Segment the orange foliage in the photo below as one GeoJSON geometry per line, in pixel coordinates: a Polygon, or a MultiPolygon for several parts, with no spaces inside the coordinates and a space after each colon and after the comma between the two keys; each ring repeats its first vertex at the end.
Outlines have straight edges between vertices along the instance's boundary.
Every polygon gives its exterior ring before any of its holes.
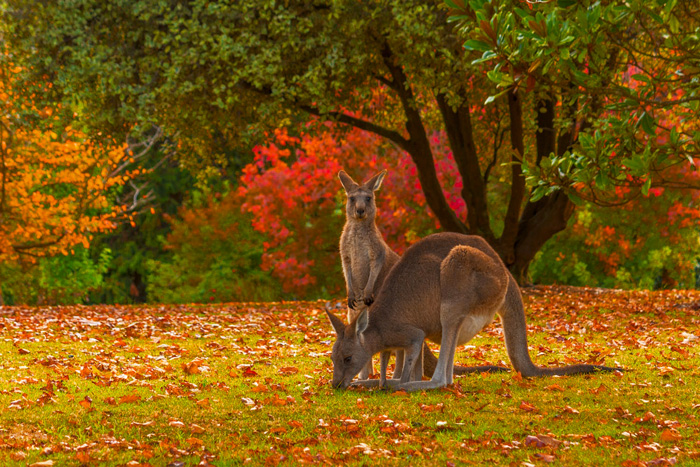
{"type": "Polygon", "coordinates": [[[66,254],[76,245],[88,246],[94,234],[115,228],[115,218],[124,210],[113,205],[108,196],[108,191],[125,183],[134,174],[118,169],[126,156],[125,145],[102,146],[91,143],[83,133],[68,127],[58,134],[51,129],[52,115],[50,109],[38,112],[48,123],[49,130],[44,131],[20,125],[15,118],[18,110],[32,109],[32,104],[20,100],[12,91],[12,75],[21,70],[5,67],[0,73],[0,262],[60,253],[66,254]]]}

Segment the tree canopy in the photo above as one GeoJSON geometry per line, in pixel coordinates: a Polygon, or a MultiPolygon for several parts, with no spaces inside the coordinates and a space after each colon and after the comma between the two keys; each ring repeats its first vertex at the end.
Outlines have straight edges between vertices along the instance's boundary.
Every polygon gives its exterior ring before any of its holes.
{"type": "Polygon", "coordinates": [[[444,229],[481,235],[494,245],[516,276],[525,278],[530,261],[548,238],[565,228],[579,198],[606,204],[620,203],[660,186],[697,187],[692,173],[700,137],[693,117],[698,111],[697,74],[700,52],[698,7],[687,2],[662,1],[598,2],[448,1],[449,11],[442,2],[426,0],[359,2],[355,0],[273,1],[85,0],[69,4],[10,0],[4,14],[3,36],[26,64],[27,83],[43,76],[55,84],[44,97],[73,106],[92,135],[124,135],[136,124],[157,124],[195,150],[190,164],[221,163],[221,146],[310,115],[352,126],[379,135],[410,155],[428,205],[444,229]],[[460,217],[450,205],[436,172],[434,150],[428,135],[435,129],[444,130],[462,181],[460,192],[467,213],[460,217]]]}

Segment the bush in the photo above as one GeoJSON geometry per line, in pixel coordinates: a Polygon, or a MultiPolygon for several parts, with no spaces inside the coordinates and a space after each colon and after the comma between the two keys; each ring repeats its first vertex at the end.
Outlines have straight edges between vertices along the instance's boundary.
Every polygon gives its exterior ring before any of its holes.
{"type": "Polygon", "coordinates": [[[164,247],[169,253],[165,259],[147,261],[147,266],[150,274],[147,291],[150,302],[172,303],[248,301],[267,301],[279,298],[282,292],[279,284],[261,269],[263,241],[253,230],[251,217],[241,212],[241,203],[234,191],[224,194],[205,195],[202,200],[195,199],[192,206],[180,208],[179,218],[168,217],[172,230],[163,241],[164,247]]]}

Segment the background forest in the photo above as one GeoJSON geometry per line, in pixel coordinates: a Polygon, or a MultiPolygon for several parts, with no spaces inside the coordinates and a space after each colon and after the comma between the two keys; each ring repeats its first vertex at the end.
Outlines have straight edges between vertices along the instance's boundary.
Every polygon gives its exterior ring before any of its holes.
{"type": "Polygon", "coordinates": [[[112,0],[65,3],[8,0],[0,4],[0,304],[151,303],[227,302],[338,297],[345,295],[337,245],[344,220],[344,195],[336,174],[342,168],[359,180],[385,169],[389,171],[378,197],[379,227],[399,254],[423,236],[443,229],[481,235],[492,244],[521,283],[565,284],[620,288],[699,288],[700,154],[700,59],[699,8],[691,2],[633,0],[628,2],[480,0],[358,2],[354,0],[294,1],[112,0]]]}

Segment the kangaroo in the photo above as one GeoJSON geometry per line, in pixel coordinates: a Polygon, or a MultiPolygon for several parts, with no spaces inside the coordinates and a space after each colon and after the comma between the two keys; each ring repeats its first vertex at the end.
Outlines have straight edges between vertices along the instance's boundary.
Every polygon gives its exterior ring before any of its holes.
{"type": "MultiPolygon", "coordinates": [[[[386,171],[378,173],[361,185],[357,184],[347,173],[341,170],[338,174],[347,196],[346,211],[346,220],[340,240],[340,250],[343,269],[346,282],[348,307],[347,316],[348,322],[354,321],[361,312],[372,304],[374,297],[382,286],[388,273],[399,260],[399,256],[386,243],[376,224],[376,205],[374,193],[381,187],[386,171]]],[[[475,367],[455,366],[454,371],[457,375],[475,372],[487,372],[508,371],[507,368],[495,366],[481,366],[475,367]]],[[[424,349],[424,374],[429,377],[433,375],[437,359],[425,344],[424,349]]],[[[399,349],[396,353],[395,377],[400,375],[403,365],[403,351],[399,349]]],[[[360,373],[361,379],[365,379],[374,372],[370,361],[360,373]]],[[[385,367],[388,362],[389,353],[383,355],[387,360],[381,362],[385,367]]]]}
{"type": "MultiPolygon", "coordinates": [[[[399,261],[399,256],[385,242],[376,224],[376,206],[374,193],[380,188],[387,171],[381,172],[373,176],[362,185],[357,184],[347,173],[341,170],[338,175],[347,195],[346,212],[346,221],[340,239],[340,249],[343,271],[346,283],[348,308],[347,313],[348,322],[354,321],[360,313],[372,304],[376,293],[381,287],[389,271],[399,261]]],[[[371,359],[361,371],[361,378],[365,379],[373,373],[371,359]]],[[[397,375],[403,362],[403,352],[397,360],[397,375]]]]}
{"type": "MultiPolygon", "coordinates": [[[[607,366],[581,364],[555,368],[543,368],[533,364],[528,351],[524,307],[518,285],[499,257],[483,238],[453,233],[439,233],[428,236],[410,247],[391,271],[369,314],[364,310],[347,326],[338,318],[327,310],[328,315],[337,337],[332,349],[333,371],[332,386],[345,389],[374,354],[392,349],[404,349],[406,354],[400,381],[388,383],[400,389],[415,390],[441,388],[453,382],[453,366],[456,347],[465,343],[492,321],[496,313],[500,315],[508,355],[513,367],[525,377],[549,375],[564,375],[618,370],[607,366]],[[424,338],[441,344],[441,349],[435,371],[430,381],[421,381],[416,368],[422,365],[421,356],[424,338]]],[[[370,386],[376,384],[375,380],[358,383],[370,386]]],[[[386,383],[385,374],[380,376],[379,385],[386,383]]]]}

